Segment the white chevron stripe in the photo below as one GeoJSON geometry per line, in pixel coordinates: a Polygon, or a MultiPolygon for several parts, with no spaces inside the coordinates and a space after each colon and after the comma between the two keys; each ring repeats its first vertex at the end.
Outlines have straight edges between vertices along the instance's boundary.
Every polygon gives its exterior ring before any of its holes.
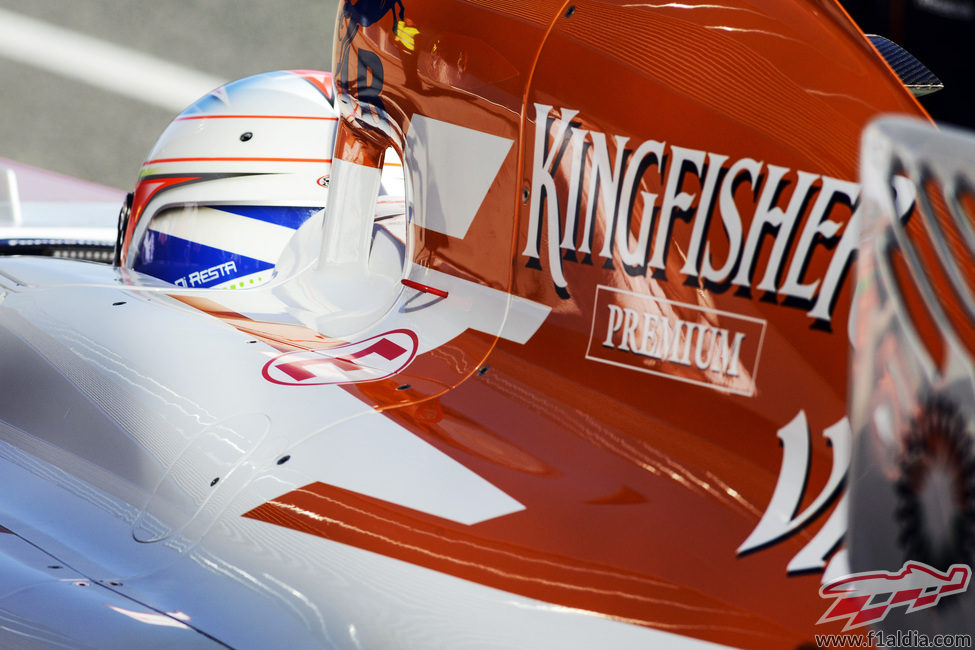
{"type": "Polygon", "coordinates": [[[406,141],[406,167],[413,180],[416,222],[422,227],[458,238],[464,238],[471,224],[513,143],[512,140],[416,114],[412,117],[406,141]]]}

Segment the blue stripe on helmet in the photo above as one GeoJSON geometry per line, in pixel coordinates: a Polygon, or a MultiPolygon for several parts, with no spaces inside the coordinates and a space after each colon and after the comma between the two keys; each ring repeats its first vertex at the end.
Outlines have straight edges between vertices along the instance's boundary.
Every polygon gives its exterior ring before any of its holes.
{"type": "Polygon", "coordinates": [[[150,230],[144,238],[133,268],[137,271],[183,287],[192,288],[205,288],[226,282],[238,277],[272,269],[275,264],[150,230]]]}
{"type": "Polygon", "coordinates": [[[234,214],[294,229],[298,229],[306,220],[323,208],[319,207],[273,206],[234,206],[220,205],[209,207],[234,214]]]}

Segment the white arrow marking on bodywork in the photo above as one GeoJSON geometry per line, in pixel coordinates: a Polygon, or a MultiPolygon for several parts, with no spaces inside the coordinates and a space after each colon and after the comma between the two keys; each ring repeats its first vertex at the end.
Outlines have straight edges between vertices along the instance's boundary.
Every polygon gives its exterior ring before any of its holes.
{"type": "Polygon", "coordinates": [[[463,239],[512,145],[513,140],[416,114],[412,117],[406,140],[406,167],[412,178],[416,222],[419,226],[457,238],[463,239]]]}

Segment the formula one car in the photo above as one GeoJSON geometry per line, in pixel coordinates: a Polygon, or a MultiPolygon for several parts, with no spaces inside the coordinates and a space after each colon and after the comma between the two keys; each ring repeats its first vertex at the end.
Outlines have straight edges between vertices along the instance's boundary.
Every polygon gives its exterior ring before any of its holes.
{"type": "MultiPolygon", "coordinates": [[[[957,630],[972,602],[950,565],[971,565],[970,544],[931,554],[889,538],[878,565],[870,565],[875,539],[847,549],[847,472],[854,446],[847,406],[852,332],[878,327],[854,272],[863,222],[917,223],[918,181],[895,169],[881,183],[882,209],[867,211],[858,181],[861,131],[887,112],[928,121],[914,94],[934,85],[901,50],[864,35],[834,0],[759,0],[739,4],[436,0],[346,0],[337,13],[332,75],[311,70],[261,74],[219,88],[181,113],[158,139],[121,211],[114,264],[25,256],[0,258],[0,506],[1,644],[5,647],[490,648],[803,647],[855,627],[866,604],[897,610],[904,626],[923,618],[936,631],[957,630]],[[916,574],[938,597],[876,601],[888,580],[911,592],[916,574]]],[[[853,494],[871,496],[889,488],[880,481],[853,494]]]]}

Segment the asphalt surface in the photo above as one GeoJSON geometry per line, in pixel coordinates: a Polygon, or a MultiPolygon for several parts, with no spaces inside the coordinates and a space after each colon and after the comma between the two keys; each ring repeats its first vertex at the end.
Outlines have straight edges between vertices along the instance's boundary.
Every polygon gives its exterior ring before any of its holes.
{"type": "MultiPolygon", "coordinates": [[[[284,3],[255,0],[43,0],[0,0],[0,8],[134,50],[228,81],[264,71],[293,68],[330,69],[332,39],[337,0],[290,0],[284,3]]],[[[151,102],[130,98],[37,66],[0,55],[0,156],[126,190],[134,183],[139,167],[155,140],[176,113],[151,102]]]]}

